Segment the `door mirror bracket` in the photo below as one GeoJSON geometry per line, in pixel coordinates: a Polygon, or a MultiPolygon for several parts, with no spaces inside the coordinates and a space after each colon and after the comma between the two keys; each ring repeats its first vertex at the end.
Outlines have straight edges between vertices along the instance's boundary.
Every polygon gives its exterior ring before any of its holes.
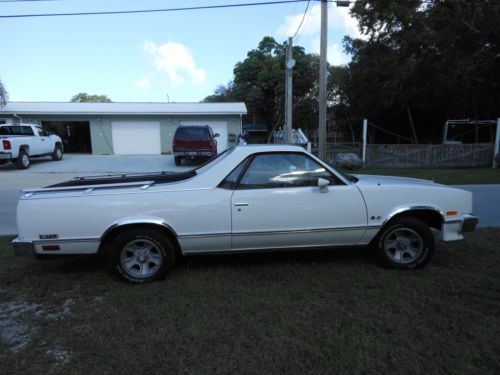
{"type": "Polygon", "coordinates": [[[330,183],[331,182],[323,178],[318,178],[318,187],[320,188],[320,192],[323,193],[325,193],[329,191],[328,186],[330,183]]]}

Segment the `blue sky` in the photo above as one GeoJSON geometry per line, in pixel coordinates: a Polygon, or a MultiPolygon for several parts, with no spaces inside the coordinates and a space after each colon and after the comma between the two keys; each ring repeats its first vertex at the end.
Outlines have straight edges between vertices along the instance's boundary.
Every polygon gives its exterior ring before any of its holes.
{"type": "MultiPolygon", "coordinates": [[[[62,17],[0,19],[0,77],[8,90],[11,101],[68,101],[75,93],[106,94],[114,101],[162,101],[191,102],[198,101],[211,94],[216,87],[231,80],[235,63],[244,59],[249,50],[256,47],[264,36],[271,35],[281,42],[294,34],[302,18],[307,2],[251,7],[164,13],[62,17]]],[[[143,0],[65,0],[41,2],[4,3],[0,2],[0,15],[13,14],[146,9],[151,9],[249,2],[244,0],[143,0]]],[[[356,22],[350,17],[346,8],[337,8],[331,3],[329,12],[328,57],[330,63],[346,63],[350,59],[342,52],[341,41],[344,35],[358,36],[356,22]]],[[[307,52],[317,52],[319,48],[319,3],[312,2],[296,43],[305,47],[307,52]]]]}

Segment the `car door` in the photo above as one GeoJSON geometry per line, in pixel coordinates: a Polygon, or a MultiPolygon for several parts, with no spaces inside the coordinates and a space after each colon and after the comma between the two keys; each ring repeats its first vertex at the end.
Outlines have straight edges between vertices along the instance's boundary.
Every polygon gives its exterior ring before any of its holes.
{"type": "Polygon", "coordinates": [[[39,137],[38,142],[39,140],[39,147],[38,154],[47,154],[52,152],[54,147],[51,143],[50,140],[49,134],[42,128],[38,126],[35,127],[37,133],[39,137]]]}
{"type": "Polygon", "coordinates": [[[325,246],[357,244],[365,233],[367,224],[366,208],[360,192],[353,184],[347,184],[305,153],[297,152],[258,153],[248,161],[248,165],[239,180],[231,198],[232,212],[232,250],[239,250],[325,246]],[[330,184],[327,189],[320,189],[318,182],[319,177],[328,180],[330,184]]]}

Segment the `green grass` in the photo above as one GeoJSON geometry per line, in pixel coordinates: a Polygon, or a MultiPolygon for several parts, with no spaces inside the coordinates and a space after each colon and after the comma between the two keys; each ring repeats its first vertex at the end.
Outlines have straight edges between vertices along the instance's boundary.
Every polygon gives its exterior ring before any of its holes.
{"type": "Polygon", "coordinates": [[[196,257],[184,260],[164,282],[135,286],[118,281],[110,275],[103,263],[91,258],[44,261],[14,257],[8,238],[0,239],[0,373],[75,374],[104,373],[277,374],[388,373],[499,373],[500,321],[500,230],[485,229],[469,235],[465,241],[439,244],[434,259],[426,268],[417,271],[403,272],[381,268],[367,249],[348,249],[323,252],[228,256],[196,257]]]}
{"type": "Polygon", "coordinates": [[[500,169],[484,168],[437,168],[433,169],[425,168],[400,169],[390,168],[368,168],[357,171],[344,171],[347,173],[364,174],[397,176],[418,178],[430,180],[433,180],[438,183],[451,185],[454,184],[500,184],[500,169]]]}

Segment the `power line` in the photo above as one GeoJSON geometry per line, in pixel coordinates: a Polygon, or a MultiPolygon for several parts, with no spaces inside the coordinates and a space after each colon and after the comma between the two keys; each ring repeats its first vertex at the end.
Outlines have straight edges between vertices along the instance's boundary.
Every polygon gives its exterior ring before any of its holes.
{"type": "MultiPolygon", "coordinates": [[[[234,4],[214,5],[200,6],[188,7],[170,8],[158,9],[136,10],[105,11],[89,12],[59,13],[26,14],[8,15],[0,15],[0,18],[17,18],[40,17],[70,16],[104,15],[123,14],[145,13],[164,12],[169,12],[186,11],[197,10],[220,9],[225,8],[248,7],[252,6],[275,5],[290,3],[295,3],[309,1],[311,0],[282,0],[278,1],[270,1],[247,3],[234,4]]],[[[48,0],[52,2],[56,0],[48,0]]]]}
{"type": "Polygon", "coordinates": [[[38,2],[55,1],[61,1],[59,0],[0,0],[0,3],[15,3],[32,2],[38,2]]]}
{"type": "Polygon", "coordinates": [[[310,2],[309,0],[308,2],[305,10],[301,21],[293,37],[294,41],[297,36],[300,29],[305,19],[309,8],[310,2]]]}

